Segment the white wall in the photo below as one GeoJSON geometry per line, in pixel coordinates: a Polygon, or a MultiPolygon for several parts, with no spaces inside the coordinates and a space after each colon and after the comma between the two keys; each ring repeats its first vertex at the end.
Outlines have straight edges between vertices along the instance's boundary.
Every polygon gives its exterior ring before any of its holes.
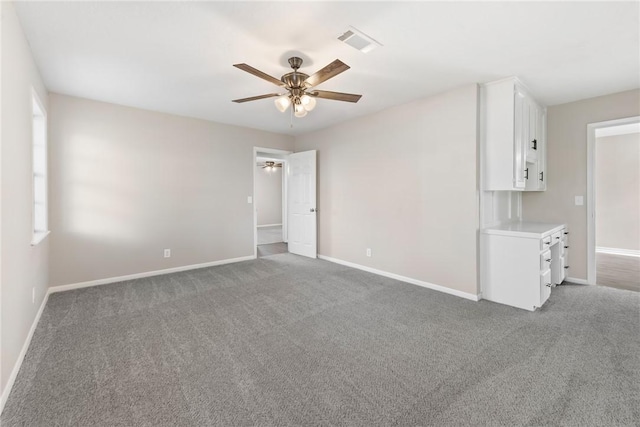
{"type": "Polygon", "coordinates": [[[292,137],[55,94],[50,94],[51,187],[51,285],[63,285],[254,255],[253,205],[246,202],[253,190],[254,146],[292,150],[292,137]],[[165,247],[172,250],[172,258],[162,258],[165,247]]]}
{"type": "Polygon", "coordinates": [[[1,282],[0,289],[1,295],[0,384],[3,401],[7,396],[7,386],[38,310],[44,298],[48,284],[49,254],[49,243],[48,238],[36,246],[30,246],[32,235],[32,116],[32,87],[36,91],[47,109],[47,92],[42,82],[23,33],[12,3],[2,1],[0,5],[2,26],[1,31],[1,113],[2,132],[0,188],[2,204],[1,209],[1,282]],[[36,301],[32,303],[32,289],[35,289],[36,301]]]}
{"type": "Polygon", "coordinates": [[[477,85],[469,85],[452,91],[378,113],[296,138],[296,151],[318,149],[319,254],[476,295],[478,291],[477,258],[478,205],[477,196],[477,85]],[[366,257],[366,248],[372,248],[372,257],[366,257]]]}
{"type": "Polygon", "coordinates": [[[623,249],[640,251],[640,133],[618,135],[596,138],[595,162],[596,218],[596,247],[623,249]]]}
{"type": "Polygon", "coordinates": [[[571,278],[587,279],[587,157],[587,124],[636,116],[640,115],[640,90],[633,90],[549,107],[547,113],[547,190],[543,192],[524,192],[522,196],[523,210],[523,220],[558,223],[568,223],[570,235],[569,267],[568,274],[571,278]],[[584,206],[574,206],[574,196],[585,196],[584,206]]]}
{"type": "Polygon", "coordinates": [[[259,165],[256,168],[255,192],[257,215],[257,226],[277,224],[282,224],[282,168],[271,168],[267,169],[259,165]]]}

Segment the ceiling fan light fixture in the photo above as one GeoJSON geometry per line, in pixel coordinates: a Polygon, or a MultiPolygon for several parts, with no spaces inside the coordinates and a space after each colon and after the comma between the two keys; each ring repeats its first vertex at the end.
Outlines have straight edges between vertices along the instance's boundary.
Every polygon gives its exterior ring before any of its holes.
{"type": "Polygon", "coordinates": [[[303,103],[297,102],[299,103],[294,104],[294,115],[299,118],[305,117],[307,115],[307,111],[302,104],[303,103]]]}
{"type": "Polygon", "coordinates": [[[274,102],[277,109],[281,112],[285,112],[291,104],[291,100],[290,100],[288,95],[283,95],[277,98],[276,98],[274,102]]]}
{"type": "Polygon", "coordinates": [[[311,111],[315,108],[316,104],[316,100],[312,97],[306,94],[304,94],[300,99],[302,105],[306,111],[311,111]]]}

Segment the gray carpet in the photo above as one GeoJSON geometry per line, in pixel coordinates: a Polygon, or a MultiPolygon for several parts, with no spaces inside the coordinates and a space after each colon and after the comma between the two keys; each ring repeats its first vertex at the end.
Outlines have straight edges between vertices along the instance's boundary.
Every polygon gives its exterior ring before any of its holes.
{"type": "Polygon", "coordinates": [[[283,242],[282,233],[282,226],[271,226],[269,227],[261,227],[257,229],[257,236],[258,240],[257,244],[262,245],[283,242]]]}
{"type": "Polygon", "coordinates": [[[483,301],[477,303],[330,263],[284,254],[241,263],[54,294],[50,298],[1,419],[3,426],[73,425],[78,426],[157,426],[346,425],[353,426],[470,425],[513,426],[522,425],[627,426],[640,424],[640,293],[615,289],[573,285],[557,287],[543,309],[533,313],[483,301]]]}

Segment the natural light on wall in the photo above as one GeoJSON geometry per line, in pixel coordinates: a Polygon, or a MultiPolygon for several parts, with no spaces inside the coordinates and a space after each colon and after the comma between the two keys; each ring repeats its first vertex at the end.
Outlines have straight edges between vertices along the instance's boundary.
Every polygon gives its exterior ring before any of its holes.
{"type": "Polygon", "coordinates": [[[48,234],[47,207],[47,132],[46,113],[34,90],[32,95],[33,117],[33,142],[32,152],[33,156],[33,224],[32,245],[37,244],[45,238],[48,234]]]}

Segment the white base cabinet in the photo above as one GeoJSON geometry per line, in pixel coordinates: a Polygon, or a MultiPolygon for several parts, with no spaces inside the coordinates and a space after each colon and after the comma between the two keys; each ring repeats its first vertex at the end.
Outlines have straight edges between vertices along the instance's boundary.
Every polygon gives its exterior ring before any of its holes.
{"type": "Polygon", "coordinates": [[[483,229],[481,235],[481,245],[482,261],[481,270],[482,298],[492,301],[532,311],[542,306],[550,296],[553,287],[564,280],[568,266],[566,261],[568,254],[568,232],[565,224],[552,224],[521,222],[514,222],[483,229]]]}

